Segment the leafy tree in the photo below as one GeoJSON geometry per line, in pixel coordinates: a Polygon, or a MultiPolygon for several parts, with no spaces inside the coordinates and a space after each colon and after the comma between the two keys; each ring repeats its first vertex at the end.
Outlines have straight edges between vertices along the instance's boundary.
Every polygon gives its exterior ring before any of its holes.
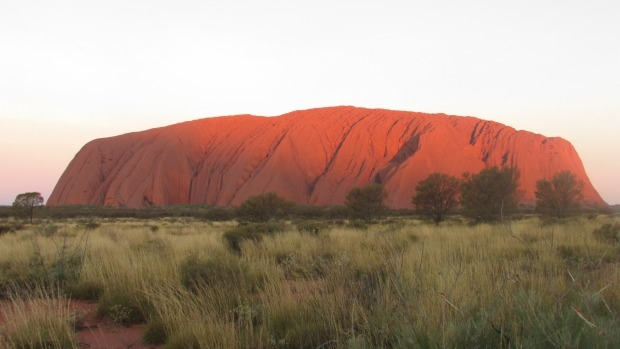
{"type": "Polygon", "coordinates": [[[425,179],[419,182],[416,188],[416,194],[413,196],[412,201],[418,213],[433,220],[435,224],[439,224],[450,210],[455,207],[458,202],[458,196],[461,182],[458,178],[442,173],[434,173],[425,179]]]}
{"type": "Polygon", "coordinates": [[[44,201],[44,200],[39,192],[30,192],[17,195],[15,200],[13,203],[13,207],[17,209],[21,208],[25,208],[29,210],[30,219],[31,223],[33,220],[33,216],[35,207],[42,206],[44,201]]]}
{"type": "Polygon", "coordinates": [[[387,198],[387,194],[382,185],[373,183],[363,187],[357,187],[350,190],[346,197],[345,204],[347,206],[352,217],[365,220],[368,224],[370,222],[375,218],[381,216],[387,209],[384,203],[385,198],[387,198]]]}
{"type": "Polygon", "coordinates": [[[277,220],[283,218],[289,214],[293,208],[294,204],[285,200],[273,192],[271,192],[249,197],[236,209],[237,217],[253,222],[266,222],[272,220],[277,220]]]}
{"type": "Polygon", "coordinates": [[[541,213],[560,218],[566,217],[573,210],[579,207],[579,202],[583,197],[582,191],[583,189],[583,182],[577,179],[573,173],[567,170],[555,174],[550,180],[544,179],[537,181],[535,194],[536,200],[536,210],[541,213]]]}
{"type": "Polygon", "coordinates": [[[461,204],[463,207],[463,214],[477,221],[490,221],[498,219],[501,214],[516,209],[518,202],[518,196],[517,194],[519,173],[517,169],[513,167],[507,167],[500,169],[496,166],[482,170],[479,174],[473,175],[465,174],[465,178],[461,188],[461,204]]]}

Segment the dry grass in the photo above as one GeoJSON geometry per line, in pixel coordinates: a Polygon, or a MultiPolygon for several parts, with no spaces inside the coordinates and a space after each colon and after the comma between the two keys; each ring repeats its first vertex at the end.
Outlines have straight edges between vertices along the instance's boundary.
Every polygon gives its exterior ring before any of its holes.
{"type": "Polygon", "coordinates": [[[71,307],[70,302],[65,301],[56,290],[47,290],[39,288],[26,295],[12,293],[0,306],[0,316],[2,327],[0,339],[0,347],[9,349],[36,349],[40,348],[53,349],[68,349],[78,348],[74,333],[74,328],[79,321],[76,317],[76,312],[71,307]]]}
{"type": "MultiPolygon", "coordinates": [[[[8,280],[28,280],[28,266],[36,246],[46,263],[53,263],[62,244],[83,248],[85,252],[78,279],[69,289],[78,290],[85,285],[101,285],[100,313],[121,323],[142,322],[163,324],[168,348],[182,348],[192,345],[203,348],[569,348],[620,347],[620,246],[597,239],[592,232],[604,224],[618,222],[617,218],[602,216],[595,219],[576,219],[560,224],[542,224],[536,217],[506,224],[469,226],[462,224],[427,225],[417,221],[391,222],[360,230],[337,226],[317,234],[299,233],[292,224],[286,232],[265,236],[260,242],[244,241],[237,252],[229,251],[221,235],[235,223],[208,223],[189,219],[131,220],[102,220],[97,228],[88,231],[80,221],[55,223],[58,227],[54,233],[47,234],[38,226],[0,237],[0,282],[10,289],[8,280]]],[[[14,310],[24,306],[16,299],[8,298],[14,310]]]]}

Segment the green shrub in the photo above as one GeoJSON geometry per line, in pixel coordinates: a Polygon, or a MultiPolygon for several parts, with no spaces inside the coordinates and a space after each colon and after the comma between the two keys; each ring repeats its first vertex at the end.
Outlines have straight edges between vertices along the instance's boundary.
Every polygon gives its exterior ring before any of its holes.
{"type": "Polygon", "coordinates": [[[271,220],[279,220],[289,215],[295,204],[282,198],[275,193],[271,192],[249,197],[235,210],[238,218],[253,222],[267,222],[271,220]]]}
{"type": "Polygon", "coordinates": [[[0,225],[0,235],[8,233],[13,233],[23,229],[24,225],[20,223],[12,223],[10,224],[4,224],[0,225]]]}
{"type": "Polygon", "coordinates": [[[254,304],[249,302],[240,304],[233,310],[234,315],[234,319],[236,323],[239,328],[245,328],[256,327],[261,324],[262,316],[261,312],[262,308],[260,304],[254,304]]]}
{"type": "Polygon", "coordinates": [[[576,175],[568,170],[556,173],[551,179],[541,179],[536,182],[536,189],[535,193],[536,201],[536,211],[546,215],[553,216],[562,219],[577,212],[579,207],[579,203],[583,198],[583,182],[577,179],[576,175]]]}
{"type": "Polygon", "coordinates": [[[181,284],[187,289],[193,291],[197,291],[204,288],[213,289],[233,289],[241,294],[246,292],[250,293],[255,292],[258,288],[265,280],[265,276],[252,270],[247,263],[239,259],[229,255],[224,255],[214,256],[207,259],[199,257],[195,255],[191,255],[182,262],[179,270],[181,284]]]}
{"type": "Polygon", "coordinates": [[[327,252],[313,256],[310,258],[302,256],[297,253],[293,252],[291,253],[280,253],[274,256],[278,265],[282,268],[285,278],[290,279],[313,279],[325,277],[333,266],[334,256],[327,252]]]}
{"type": "Polygon", "coordinates": [[[298,348],[302,349],[304,348],[311,349],[321,347],[330,347],[325,345],[331,343],[335,344],[334,340],[335,336],[332,332],[326,319],[314,319],[310,321],[293,325],[289,330],[286,337],[287,348],[298,348]]]}
{"type": "Polygon", "coordinates": [[[368,228],[368,224],[366,221],[362,220],[352,220],[348,222],[346,226],[351,229],[362,230],[367,230],[368,228]]]}
{"type": "Polygon", "coordinates": [[[38,235],[49,237],[57,234],[59,229],[59,226],[52,224],[42,224],[37,227],[36,231],[38,235]]]}
{"type": "Polygon", "coordinates": [[[30,276],[30,270],[26,264],[13,261],[4,261],[0,263],[0,299],[6,299],[17,289],[29,288],[31,283],[30,276]]]}
{"type": "Polygon", "coordinates": [[[160,345],[165,343],[168,339],[168,335],[165,326],[161,320],[157,319],[158,320],[153,320],[148,322],[147,326],[143,335],[142,340],[145,344],[152,345],[160,345]]]}
{"type": "Polygon", "coordinates": [[[165,346],[166,349],[199,349],[200,345],[197,338],[195,334],[194,334],[188,330],[182,330],[184,331],[179,331],[172,334],[168,340],[168,342],[165,346]]]}
{"type": "Polygon", "coordinates": [[[296,218],[303,220],[321,220],[340,219],[344,219],[348,217],[350,213],[346,206],[324,206],[302,205],[296,205],[293,210],[291,215],[296,218]]]}
{"type": "Polygon", "coordinates": [[[271,309],[271,312],[266,319],[265,329],[270,334],[269,341],[270,347],[291,349],[320,348],[334,348],[336,343],[335,338],[336,336],[330,324],[329,314],[322,312],[321,309],[305,304],[299,304],[295,305],[287,304],[282,304],[271,309]]]}
{"type": "MultiPolygon", "coordinates": [[[[393,218],[392,218],[381,221],[380,224],[383,230],[387,233],[395,233],[405,228],[406,227],[406,223],[401,219],[393,218]]],[[[441,220],[445,222],[445,217],[441,220]]]]}
{"type": "Polygon", "coordinates": [[[196,290],[202,285],[208,285],[213,283],[213,279],[217,277],[217,272],[221,272],[223,270],[217,270],[215,261],[207,261],[201,260],[197,255],[190,255],[181,263],[179,272],[181,284],[187,289],[192,290],[196,290]]]}
{"type": "Polygon", "coordinates": [[[198,215],[196,217],[201,219],[215,221],[229,221],[234,219],[235,215],[233,209],[226,208],[220,207],[212,207],[202,212],[198,215]]]}
{"type": "Polygon", "coordinates": [[[471,175],[467,173],[461,186],[461,197],[460,202],[462,206],[462,214],[476,223],[494,221],[499,220],[516,210],[518,205],[518,193],[519,173],[517,169],[513,167],[492,167],[481,170],[478,174],[471,175]]]}
{"type": "Polygon", "coordinates": [[[241,253],[241,246],[242,242],[247,241],[260,242],[265,234],[272,234],[285,231],[288,227],[285,223],[273,222],[269,222],[267,223],[259,223],[241,224],[225,232],[223,236],[228,247],[233,251],[237,253],[241,253]]]}
{"type": "Polygon", "coordinates": [[[85,281],[73,283],[68,285],[66,291],[68,295],[71,299],[89,301],[97,301],[102,295],[104,291],[104,287],[100,282],[92,281],[85,281]]]}
{"type": "Polygon", "coordinates": [[[362,187],[352,188],[347,195],[345,203],[349,210],[350,216],[356,219],[362,219],[368,223],[384,215],[387,210],[387,207],[384,202],[387,197],[387,193],[382,184],[372,183],[362,187]]]}
{"type": "Polygon", "coordinates": [[[325,209],[322,207],[311,205],[296,205],[293,210],[292,215],[297,218],[300,218],[305,220],[310,219],[318,219],[324,217],[324,213],[325,209]]]}
{"type": "Polygon", "coordinates": [[[80,246],[71,246],[64,240],[63,243],[58,245],[54,259],[49,262],[45,260],[41,254],[39,247],[35,243],[35,247],[29,259],[29,276],[30,284],[35,285],[52,286],[64,289],[70,284],[77,282],[81,272],[86,247],[80,246]]]}
{"type": "Polygon", "coordinates": [[[114,323],[117,325],[127,326],[133,324],[140,324],[145,322],[146,318],[138,299],[122,291],[109,291],[109,290],[104,293],[99,302],[97,310],[97,315],[101,317],[107,317],[114,323]]]}
{"type": "Polygon", "coordinates": [[[11,232],[11,227],[12,226],[3,224],[4,225],[0,225],[0,235],[5,234],[11,232]]]}
{"type": "Polygon", "coordinates": [[[379,265],[370,265],[358,266],[349,271],[350,273],[347,278],[349,281],[345,286],[349,295],[355,298],[358,303],[368,308],[374,306],[381,297],[384,292],[389,289],[388,285],[389,283],[388,270],[385,265],[377,264],[379,265]]]}
{"type": "Polygon", "coordinates": [[[616,223],[612,225],[608,223],[593,231],[593,234],[596,239],[602,242],[607,243],[614,245],[620,243],[620,224],[616,223]]]}
{"type": "Polygon", "coordinates": [[[147,235],[142,241],[132,246],[136,251],[138,251],[150,254],[154,254],[165,255],[170,251],[170,247],[168,243],[162,239],[156,236],[149,236],[147,235]]]}
{"type": "Polygon", "coordinates": [[[586,258],[587,254],[585,250],[582,246],[558,245],[557,250],[558,255],[561,260],[569,266],[574,267],[580,266],[586,258]]]}
{"type": "Polygon", "coordinates": [[[84,228],[87,230],[94,230],[101,226],[100,225],[100,224],[94,221],[95,220],[90,220],[84,224],[84,228]]]}
{"type": "Polygon", "coordinates": [[[329,224],[326,222],[314,220],[301,220],[295,222],[295,226],[300,233],[309,233],[317,235],[321,232],[326,232],[329,228],[329,224]]]}
{"type": "Polygon", "coordinates": [[[233,251],[237,253],[241,253],[241,244],[245,241],[249,241],[260,242],[263,237],[263,233],[258,233],[244,228],[238,227],[240,228],[234,228],[224,233],[223,237],[225,240],[228,247],[233,251]]]}

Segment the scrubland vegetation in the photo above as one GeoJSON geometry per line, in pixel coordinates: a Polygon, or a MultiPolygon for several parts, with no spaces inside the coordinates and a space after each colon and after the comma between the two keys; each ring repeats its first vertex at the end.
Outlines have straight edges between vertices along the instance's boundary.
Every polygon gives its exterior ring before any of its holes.
{"type": "Polygon", "coordinates": [[[405,217],[387,218],[372,223],[338,220],[301,220],[239,224],[234,221],[211,221],[189,217],[140,219],[130,218],[89,218],[43,219],[30,223],[2,217],[0,226],[8,227],[0,237],[0,348],[78,348],[74,333],[80,319],[63,300],[90,300],[98,304],[98,314],[121,327],[137,323],[147,324],[143,342],[171,348],[620,348],[620,218],[611,214],[552,221],[532,217],[471,225],[454,216],[438,225],[405,217]]]}

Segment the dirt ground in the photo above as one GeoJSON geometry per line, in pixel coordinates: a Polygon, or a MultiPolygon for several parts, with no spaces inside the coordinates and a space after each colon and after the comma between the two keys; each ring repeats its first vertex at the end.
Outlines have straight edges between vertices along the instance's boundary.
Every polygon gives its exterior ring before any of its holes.
{"type": "Polygon", "coordinates": [[[120,327],[112,323],[109,320],[96,317],[96,311],[97,305],[93,303],[77,302],[73,302],[73,304],[83,317],[82,321],[77,332],[77,339],[81,348],[100,349],[138,349],[163,348],[163,346],[144,345],[142,342],[142,337],[145,325],[136,325],[128,327],[120,327]]]}
{"type": "MultiPolygon", "coordinates": [[[[70,307],[78,320],[76,327],[76,336],[78,344],[80,348],[98,349],[160,349],[165,346],[160,346],[146,345],[142,343],[142,336],[145,329],[145,325],[135,325],[127,327],[121,326],[117,326],[107,319],[103,319],[96,316],[97,303],[93,303],[77,301],[71,301],[70,307]]],[[[0,325],[10,322],[12,320],[0,317],[0,325]]]]}

